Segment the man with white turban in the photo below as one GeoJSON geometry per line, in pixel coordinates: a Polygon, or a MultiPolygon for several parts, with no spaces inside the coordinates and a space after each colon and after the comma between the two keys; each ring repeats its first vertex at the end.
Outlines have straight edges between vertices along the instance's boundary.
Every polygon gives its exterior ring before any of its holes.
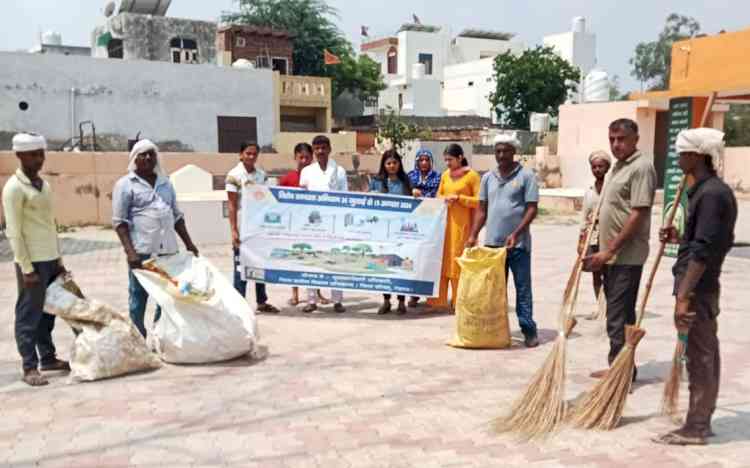
{"type": "MultiPolygon", "coordinates": [[[[148,295],[131,271],[142,267],[142,262],[153,256],[168,255],[178,253],[177,234],[181,238],[187,250],[198,256],[198,249],[193,243],[188,233],[183,214],[178,207],[174,188],[160,164],[158,150],[155,144],[148,140],[141,140],[135,144],[131,151],[128,169],[129,173],[118,180],[114,187],[112,196],[113,210],[113,224],[126,254],[129,268],[129,311],[131,319],[142,335],[146,336],[144,318],[148,295]]],[[[161,309],[157,306],[154,322],[159,321],[161,309]]]]}
{"type": "Polygon", "coordinates": [[[487,247],[505,247],[507,251],[505,270],[512,272],[516,291],[516,312],[526,347],[531,348],[538,346],[537,326],[533,318],[533,305],[531,263],[531,240],[530,225],[535,218],[538,210],[539,192],[535,174],[524,167],[513,158],[521,148],[521,144],[513,135],[502,134],[495,137],[495,157],[498,164],[497,168],[484,174],[481,180],[479,197],[480,205],[476,213],[467,246],[475,246],[479,233],[486,222],[486,237],[485,242],[487,247]]]}
{"type": "Polygon", "coordinates": [[[677,260],[673,268],[676,302],[674,318],[679,339],[687,341],[687,368],[689,377],[690,403],[685,423],[680,429],[657,437],[656,442],[673,445],[703,445],[712,434],[711,418],[716,406],[719,387],[720,363],[717,317],[719,313],[720,275],[724,259],[734,243],[734,231],[737,215],[737,202],[732,189],[717,176],[714,166],[723,149],[723,133],[715,129],[699,128],[680,132],[676,141],[676,150],[679,154],[679,166],[687,177],[689,206],[687,223],[681,240],[676,227],[661,229],[661,240],[680,244],[677,260]]]}
{"type": "Polygon", "coordinates": [[[12,144],[21,166],[3,187],[2,200],[6,223],[6,233],[13,251],[18,289],[18,297],[15,310],[15,336],[19,353],[22,357],[23,381],[32,386],[46,385],[48,381],[38,371],[70,370],[69,364],[57,358],[52,336],[56,316],[44,312],[46,288],[61,274],[65,272],[60,253],[50,185],[39,176],[45,160],[46,142],[43,136],[31,133],[19,133],[13,137],[12,144]]]}

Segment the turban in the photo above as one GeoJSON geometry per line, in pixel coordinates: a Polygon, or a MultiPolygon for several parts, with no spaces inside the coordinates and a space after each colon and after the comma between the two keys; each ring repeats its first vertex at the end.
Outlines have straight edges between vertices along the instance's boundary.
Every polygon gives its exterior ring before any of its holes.
{"type": "Polygon", "coordinates": [[[720,157],[724,145],[723,141],[724,133],[718,130],[710,128],[697,128],[682,131],[678,134],[675,145],[677,153],[692,152],[704,155],[708,155],[715,159],[720,157]]]}
{"type": "Polygon", "coordinates": [[[12,148],[14,152],[27,152],[47,149],[46,141],[44,137],[35,133],[17,133],[12,140],[12,148]]]}
{"type": "Polygon", "coordinates": [[[591,164],[594,160],[599,159],[600,159],[606,162],[611,165],[611,156],[606,151],[600,150],[598,150],[591,153],[588,159],[591,164]]]}
{"type": "Polygon", "coordinates": [[[150,151],[154,151],[157,156],[154,171],[157,175],[166,177],[166,174],[163,170],[160,164],[159,153],[158,147],[154,143],[147,139],[144,139],[137,142],[133,147],[130,153],[128,167],[128,171],[132,172],[136,170],[135,160],[138,155],[150,151]]]}
{"type": "Polygon", "coordinates": [[[521,144],[519,140],[514,136],[506,134],[500,134],[495,137],[494,142],[495,145],[500,144],[505,144],[513,146],[518,152],[521,148],[521,144]]]}

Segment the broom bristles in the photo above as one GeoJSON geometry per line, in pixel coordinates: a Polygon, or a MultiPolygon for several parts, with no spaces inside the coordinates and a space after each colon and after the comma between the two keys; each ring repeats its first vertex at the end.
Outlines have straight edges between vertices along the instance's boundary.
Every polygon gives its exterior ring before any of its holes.
{"type": "Polygon", "coordinates": [[[565,418],[566,404],[564,400],[565,370],[565,356],[566,338],[559,334],[554,345],[544,364],[532,378],[524,392],[513,405],[508,415],[494,420],[494,428],[498,433],[511,432],[517,433],[528,439],[533,439],[548,434],[557,430],[565,418]]]}
{"type": "Polygon", "coordinates": [[[634,326],[626,326],[626,343],[615,359],[605,377],[598,382],[593,389],[580,400],[570,414],[570,422],[574,427],[599,430],[610,430],[616,427],[622,416],[626,401],[631,387],[635,363],[635,352],[637,345],[645,334],[645,331],[634,326]]]}
{"type": "Polygon", "coordinates": [[[679,398],[682,375],[683,364],[682,360],[686,349],[684,341],[678,339],[673,359],[672,366],[664,387],[661,409],[661,414],[676,418],[679,410],[679,398]]]}

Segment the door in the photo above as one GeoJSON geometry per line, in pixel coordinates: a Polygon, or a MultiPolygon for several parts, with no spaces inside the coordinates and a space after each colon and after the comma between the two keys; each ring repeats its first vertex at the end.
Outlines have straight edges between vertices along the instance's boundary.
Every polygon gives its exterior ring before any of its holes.
{"type": "Polygon", "coordinates": [[[217,116],[218,132],[218,148],[220,153],[238,153],[242,142],[246,141],[253,142],[257,142],[257,119],[254,117],[217,116]]]}

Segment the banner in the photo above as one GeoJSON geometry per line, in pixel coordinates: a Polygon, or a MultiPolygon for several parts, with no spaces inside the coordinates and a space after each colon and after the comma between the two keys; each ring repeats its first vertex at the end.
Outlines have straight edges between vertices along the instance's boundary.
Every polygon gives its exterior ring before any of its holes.
{"type": "Polygon", "coordinates": [[[437,296],[439,286],[447,211],[444,200],[364,193],[340,192],[317,192],[279,187],[252,185],[243,190],[242,199],[240,264],[245,278],[264,282],[312,288],[327,288],[421,296],[437,296]]]}

